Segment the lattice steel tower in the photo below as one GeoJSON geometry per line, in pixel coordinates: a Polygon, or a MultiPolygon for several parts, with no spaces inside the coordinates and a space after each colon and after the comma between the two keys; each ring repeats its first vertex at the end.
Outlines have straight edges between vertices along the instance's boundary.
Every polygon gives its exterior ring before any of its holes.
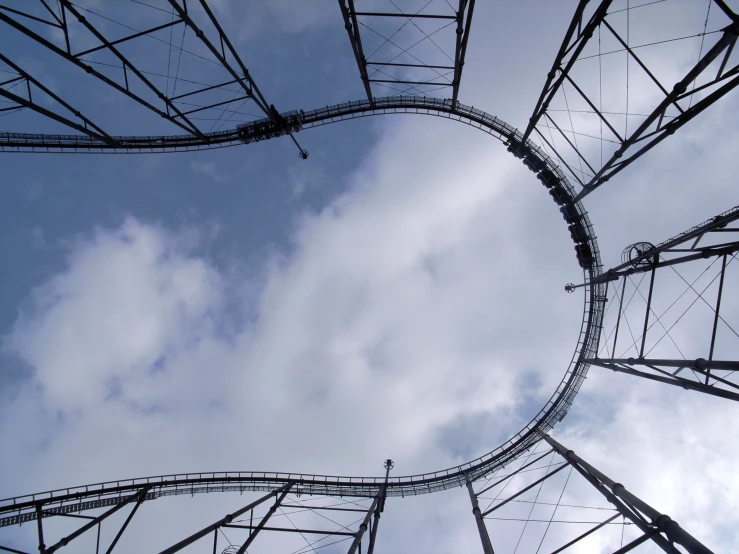
{"type": "MultiPolygon", "coordinates": [[[[562,490],[580,476],[611,513],[565,544],[547,544],[545,530],[538,547],[556,554],[617,523],[630,523],[635,533],[613,549],[625,553],[648,541],[669,553],[711,551],[673,521],[547,434],[565,416],[589,368],[606,369],[717,397],[716,402],[739,401],[737,350],[728,343],[739,336],[722,315],[722,303],[738,281],[730,276],[739,246],[736,206],[672,238],[652,237],[624,248],[622,264],[604,271],[593,226],[583,203],[586,197],[739,85],[739,64],[734,50],[739,30],[739,17],[726,0],[712,0],[700,16],[700,57],[688,70],[677,75],[650,64],[647,45],[630,42],[629,29],[641,17],[670,16],[674,3],[649,2],[636,6],[604,0],[580,0],[531,116],[522,132],[493,116],[459,102],[460,86],[476,0],[430,3],[420,10],[403,12],[390,0],[386,11],[359,11],[353,0],[339,0],[339,7],[366,98],[323,108],[282,112],[270,100],[270,90],[261,89],[206,0],[132,0],[100,9],[66,0],[6,0],[0,4],[0,91],[2,115],[22,115],[0,120],[0,148],[3,152],[56,153],[156,153],[236,146],[288,136],[304,160],[309,157],[296,135],[310,128],[366,116],[401,113],[439,116],[470,125],[500,140],[543,184],[567,224],[584,280],[564,286],[566,291],[584,293],[584,311],[577,348],[556,391],[536,416],[518,433],[480,458],[437,472],[408,476],[392,475],[393,461],[386,460],[384,476],[348,477],[259,472],[186,474],[108,482],[0,500],[0,526],[35,525],[39,552],[50,553],[64,548],[86,533],[97,533],[96,551],[112,552],[141,506],[163,496],[232,491],[265,493],[235,512],[215,514],[211,524],[183,532],[184,539],[161,552],[170,554],[196,544],[204,551],[245,553],[265,532],[301,534],[308,544],[301,553],[328,547],[372,554],[386,500],[461,487],[468,491],[484,554],[493,554],[500,536],[490,530],[491,520],[537,521],[532,514],[542,483],[559,479],[562,490]],[[90,97],[105,91],[138,106],[146,116],[137,120],[146,131],[126,136],[109,132],[106,123],[84,112],[90,97]],[[32,47],[35,54],[48,56],[85,83],[78,97],[66,97],[22,62],[24,49],[32,47]],[[699,308],[707,311],[700,325],[705,347],[699,352],[683,350],[669,332],[688,313],[699,308]],[[603,88],[604,65],[614,52],[630,67],[624,87],[603,88]],[[155,74],[139,66],[152,44],[168,49],[166,74],[155,74]],[[51,535],[44,522],[65,517],[83,524],[62,536],[51,535]],[[101,529],[119,509],[129,513],[110,539],[101,541],[101,529]],[[279,511],[310,516],[305,525],[279,526],[272,517],[279,511]],[[231,121],[250,103],[264,116],[235,126],[231,121]],[[619,94],[627,102],[623,112],[605,108],[608,94],[619,94]],[[182,58],[198,64],[197,79],[180,76],[182,58]],[[629,76],[652,92],[629,97],[629,76]],[[227,528],[239,533],[239,543],[226,545],[219,533],[227,528]],[[412,48],[423,40],[436,45],[424,59],[412,48]],[[420,41],[398,45],[412,31],[420,41]],[[579,62],[598,59],[598,70],[579,62]],[[678,296],[669,279],[683,284],[678,296]],[[520,501],[528,492],[536,494],[533,500],[520,501]]],[[[682,40],[681,36],[660,36],[654,44],[682,40]]],[[[23,552],[1,544],[0,551],[23,552]]]]}

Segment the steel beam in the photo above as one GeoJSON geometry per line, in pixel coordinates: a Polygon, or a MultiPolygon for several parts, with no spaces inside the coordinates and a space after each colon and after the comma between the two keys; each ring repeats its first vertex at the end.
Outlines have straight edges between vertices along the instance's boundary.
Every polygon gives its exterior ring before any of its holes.
{"type": "Polygon", "coordinates": [[[569,83],[610,131],[618,143],[618,149],[596,168],[591,167],[583,152],[567,135],[575,130],[566,131],[555,125],[556,130],[567,143],[574,153],[590,167],[592,174],[583,179],[564,160],[560,153],[556,153],[584,187],[575,198],[580,200],[600,186],[718,100],[739,85],[739,66],[727,68],[729,57],[739,35],[739,17],[721,0],[713,0],[732,21],[715,44],[704,53],[698,63],[673,86],[666,88],[607,20],[611,0],[592,1],[580,0],[533,111],[522,137],[527,140],[539,125],[551,125],[554,121],[547,116],[550,104],[557,95],[562,94],[565,82],[569,83]],[[626,53],[657,86],[664,96],[658,104],[639,124],[633,132],[621,135],[585,91],[580,88],[570,74],[588,42],[601,27],[614,36],[626,53]],[[689,90],[689,86],[716,60],[723,55],[717,75],[708,82],[689,90]],[[682,107],[679,102],[709,88],[717,85],[718,87],[686,108],[682,107]],[[666,111],[672,105],[679,111],[677,116],[664,123],[666,111]],[[586,9],[590,4],[594,5],[592,14],[587,21],[583,20],[586,9]]]}
{"type": "Polygon", "coordinates": [[[226,524],[223,528],[230,528],[252,530],[270,531],[285,532],[307,534],[334,535],[341,536],[350,536],[354,537],[355,533],[343,531],[317,530],[313,529],[295,528],[270,527],[266,526],[259,527],[259,525],[248,525],[226,524]]]}
{"type": "Polygon", "coordinates": [[[592,279],[597,282],[613,281],[623,276],[649,271],[655,268],[666,267],[695,260],[727,255],[739,250],[739,241],[704,247],[699,247],[698,243],[706,236],[712,233],[725,232],[739,232],[739,229],[726,228],[727,225],[739,219],[739,205],[708,220],[653,247],[646,250],[636,257],[626,260],[592,279]],[[682,245],[691,242],[690,246],[686,248],[682,245]],[[674,257],[666,258],[667,254],[674,257]]]}
{"type": "Polygon", "coordinates": [[[379,495],[374,497],[374,499],[363,520],[348,551],[348,554],[356,554],[364,534],[367,530],[370,524],[371,518],[373,514],[378,507],[380,499],[379,495]]]}
{"type": "MultiPolygon", "coordinates": [[[[190,134],[196,135],[193,130],[186,125],[176,120],[165,111],[161,110],[116,82],[96,70],[90,65],[78,59],[71,54],[68,42],[66,51],[60,48],[45,38],[29,29],[17,21],[0,11],[0,20],[19,31],[56,54],[84,70],[85,72],[94,76],[100,80],[153,112],[173,123],[190,134]]],[[[66,18],[66,10],[61,10],[65,18],[66,18]]]]}
{"type": "Polygon", "coordinates": [[[464,66],[469,33],[475,4],[475,0],[459,0],[459,5],[457,13],[457,25],[456,32],[457,38],[456,43],[455,54],[452,104],[456,107],[458,100],[459,89],[461,81],[463,66],[464,66]]]}
{"type": "Polygon", "coordinates": [[[551,552],[551,554],[558,554],[593,533],[597,531],[603,527],[619,517],[622,517],[620,513],[618,513],[613,516],[605,520],[599,524],[593,527],[554,551],[551,552]]]}
{"type": "Polygon", "coordinates": [[[62,28],[61,24],[52,22],[32,15],[22,11],[14,9],[4,5],[0,5],[0,10],[4,11],[42,23],[58,28],[62,28]]]}
{"type": "Polygon", "coordinates": [[[494,554],[493,548],[479,505],[478,501],[471,482],[467,475],[466,483],[472,506],[472,511],[475,518],[483,549],[483,554],[494,554]]]}
{"type": "Polygon", "coordinates": [[[261,504],[270,498],[279,494],[286,494],[292,485],[292,483],[287,483],[279,489],[272,491],[253,502],[247,505],[233,513],[227,515],[222,519],[197,532],[169,548],[164,550],[159,554],[172,554],[181,550],[196,541],[223,526],[229,523],[241,515],[261,504]]]}
{"type": "Polygon", "coordinates": [[[202,132],[186,117],[181,112],[164,93],[163,93],[134,65],[99,31],[77,10],[70,0],[58,0],[63,9],[67,10],[75,16],[81,24],[101,42],[105,45],[108,50],[120,60],[122,64],[134,73],[139,79],[143,83],[155,94],[163,101],[168,108],[176,113],[187,125],[187,130],[203,139],[206,139],[202,132]]]}
{"type": "Polygon", "coordinates": [[[4,96],[18,103],[23,106],[81,132],[89,136],[103,141],[110,146],[116,146],[119,144],[113,139],[103,130],[56,94],[0,52],[0,60],[10,67],[30,83],[32,83],[46,94],[63,106],[86,124],[93,128],[95,132],[66,118],[34,103],[31,98],[25,99],[1,88],[0,89],[0,95],[4,96]]]}
{"type": "MultiPolygon", "coordinates": [[[[695,103],[689,108],[663,126],[658,124],[657,130],[647,133],[648,129],[659,119],[660,124],[668,107],[679,100],[692,95],[694,91],[686,94],[689,85],[717,58],[735,43],[739,34],[739,23],[734,23],[723,30],[723,35],[701,59],[673,88],[657,107],[647,116],[633,133],[622,141],[621,145],[586,185],[575,199],[580,200],[592,192],[618,172],[634,161],[704,110],[739,84],[739,75],[717,90],[695,103]],[[623,157],[631,147],[650,137],[656,137],[632,155],[623,157]]],[[[709,86],[722,80],[722,78],[716,78],[709,86]]]]}
{"type": "MultiPolygon", "coordinates": [[[[126,36],[126,37],[109,42],[110,45],[117,45],[151,33],[171,27],[183,22],[179,19],[149,29],[126,36]]],[[[80,57],[107,48],[108,44],[103,44],[96,47],[91,48],[74,54],[75,57],[80,57]]]]}
{"type": "MultiPolygon", "coordinates": [[[[369,103],[373,103],[374,101],[367,71],[367,61],[364,55],[357,19],[356,18],[357,14],[354,8],[353,0],[338,0],[344,21],[355,58],[369,103]]],[[[364,13],[361,15],[373,15],[364,13]]]]}
{"type": "Polygon", "coordinates": [[[710,550],[682,528],[668,516],[659,512],[626,489],[622,484],[615,482],[579,457],[571,450],[567,449],[547,434],[539,432],[540,436],[577,471],[584,477],[616,507],[623,516],[629,519],[641,529],[646,534],[650,534],[651,539],[666,552],[673,554],[680,553],[673,544],[681,545],[689,554],[714,554],[710,550]],[[653,530],[660,533],[652,534],[653,530]]]}
{"type": "MultiPolygon", "coordinates": [[[[126,521],[126,525],[138,507],[144,499],[150,487],[143,487],[141,492],[124,497],[119,503],[99,516],[93,519],[72,533],[63,538],[53,545],[41,551],[44,554],[50,554],[67,545],[73,540],[85,532],[115,513],[129,503],[133,501],[137,502],[131,515],[126,521]]],[[[114,543],[118,541],[119,535],[114,543]]]]}
{"type": "Polygon", "coordinates": [[[546,112],[551,101],[559,90],[580,54],[598,26],[606,16],[612,0],[602,0],[600,4],[586,25],[582,27],[582,20],[585,9],[591,0],[580,0],[574,14],[551,69],[547,75],[546,81],[523,136],[523,142],[528,139],[541,118],[546,112]],[[564,68],[561,67],[568,55],[570,56],[564,68]]]}
{"type": "Polygon", "coordinates": [[[279,507],[286,496],[289,492],[292,486],[292,482],[283,488],[277,497],[276,501],[270,508],[265,516],[260,521],[258,525],[254,529],[254,533],[250,532],[249,536],[245,542],[241,545],[236,554],[244,554],[256,538],[260,531],[262,531],[271,517],[279,507]]]}
{"type": "MultiPolygon", "coordinates": [[[[739,401],[739,393],[702,382],[684,378],[674,373],[659,370],[657,366],[662,365],[666,367],[689,368],[706,377],[709,376],[709,369],[719,369],[714,366],[709,367],[705,366],[698,367],[697,361],[685,360],[653,360],[623,359],[604,359],[595,358],[583,360],[587,363],[622,373],[680,387],[687,390],[692,390],[735,401],[739,401]],[[657,372],[653,374],[630,366],[640,366],[647,367],[657,372]]],[[[710,378],[717,383],[721,383],[734,388],[739,388],[739,386],[714,374],[710,374],[710,378]]],[[[739,362],[722,362],[710,361],[711,365],[715,362],[722,365],[720,369],[724,369],[728,366],[734,367],[739,366],[739,362]]]]}
{"type": "Polygon", "coordinates": [[[566,468],[567,464],[562,464],[562,465],[551,471],[511,496],[500,502],[491,508],[482,513],[482,517],[486,516],[517,498],[529,490],[533,488],[551,477],[566,468]]]}
{"type": "Polygon", "coordinates": [[[145,487],[132,510],[127,517],[125,521],[117,533],[106,552],[106,554],[111,554],[135,514],[142,503],[145,499],[148,491],[151,487],[145,487]]]}
{"type": "Polygon", "coordinates": [[[5,546],[0,545],[0,551],[9,552],[13,553],[14,554],[29,554],[26,552],[22,551],[5,546]]]}
{"type": "Polygon", "coordinates": [[[523,465],[514,472],[499,479],[492,484],[478,491],[477,496],[484,494],[484,493],[521,472],[548,455],[553,451],[550,449],[540,455],[533,460],[523,465]]]}

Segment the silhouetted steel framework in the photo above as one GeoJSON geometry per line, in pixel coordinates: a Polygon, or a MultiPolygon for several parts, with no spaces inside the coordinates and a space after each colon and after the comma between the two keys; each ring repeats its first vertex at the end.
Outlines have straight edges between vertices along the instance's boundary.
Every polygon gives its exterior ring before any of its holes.
{"type": "MultiPolygon", "coordinates": [[[[448,3],[449,10],[442,13],[430,13],[424,9],[414,13],[404,13],[393,2],[394,12],[365,12],[356,10],[354,0],[338,0],[348,35],[368,100],[373,103],[372,84],[390,84],[405,85],[404,90],[395,89],[402,93],[408,91],[427,92],[418,87],[431,87],[435,89],[448,87],[452,88],[452,103],[456,106],[469,36],[470,27],[474,10],[475,0],[459,0],[457,10],[453,11],[448,3]],[[455,25],[456,38],[453,58],[446,54],[452,65],[434,65],[425,63],[409,51],[424,40],[432,40],[430,35],[425,32],[416,24],[416,20],[434,20],[448,23],[438,30],[455,25]],[[382,45],[390,44],[396,48],[394,54],[390,59],[381,60],[374,57],[380,48],[375,49],[368,60],[363,47],[360,26],[382,39],[382,45]],[[408,23],[414,26],[424,37],[405,49],[393,43],[393,37],[408,23]],[[365,24],[363,20],[403,21],[402,26],[387,38],[365,24]],[[413,80],[388,73],[388,70],[396,68],[415,70],[417,77],[413,80]],[[395,61],[405,55],[410,56],[410,63],[399,63],[395,61]],[[378,72],[380,78],[374,78],[378,72]]],[[[424,8],[432,3],[428,2],[424,8]]]]}
{"type": "MultiPolygon", "coordinates": [[[[605,355],[586,359],[587,363],[620,372],[732,400],[739,401],[739,386],[736,373],[739,369],[739,361],[714,359],[717,342],[717,331],[723,324],[736,336],[736,331],[720,316],[721,301],[732,282],[725,279],[728,264],[736,259],[736,253],[739,249],[739,226],[728,226],[739,219],[738,206],[655,246],[645,242],[629,246],[623,251],[623,263],[594,278],[597,282],[613,283],[619,306],[614,326],[601,345],[601,352],[605,355]],[[675,267],[706,261],[718,262],[720,267],[712,281],[700,293],[692,284],[683,279],[686,287],[681,296],[691,289],[697,297],[670,328],[662,324],[653,306],[653,299],[659,288],[662,271],[668,268],[676,274],[675,267]],[[647,350],[649,331],[659,323],[663,328],[657,343],[669,336],[670,331],[699,299],[712,311],[710,334],[706,333],[703,356],[690,359],[667,359],[648,357],[651,350],[647,350]],[[632,275],[649,274],[649,285],[641,325],[641,335],[632,338],[632,344],[627,347],[634,350],[635,357],[616,357],[619,334],[623,322],[629,326],[624,309],[627,285],[632,275]],[[718,278],[718,285],[715,299],[707,300],[702,295],[718,278]]],[[[679,297],[668,306],[672,308],[679,297]]]]}
{"type": "MultiPolygon", "coordinates": [[[[616,14],[608,12],[614,0],[581,0],[546,80],[544,87],[523,135],[527,139],[536,133],[541,140],[557,152],[557,156],[582,188],[577,197],[581,199],[680,128],[739,84],[739,64],[730,61],[739,32],[739,16],[729,8],[724,0],[714,0],[708,4],[723,12],[725,23],[714,43],[701,48],[701,57],[678,82],[666,82],[657,78],[656,67],[649,67],[640,57],[636,49],[647,45],[633,45],[614,27],[613,20],[616,14]],[[600,86],[591,91],[571,75],[589,42],[600,42],[601,34],[614,38],[635,66],[659,91],[661,97],[648,114],[631,114],[628,108],[628,64],[626,82],[626,128],[622,132],[614,121],[613,113],[605,111],[598,96],[602,90],[600,86]],[[573,96],[581,98],[589,108],[589,112],[597,116],[600,124],[600,141],[606,140],[615,145],[609,155],[597,162],[597,153],[589,151],[577,142],[577,136],[589,136],[574,129],[569,106],[573,96]],[[570,114],[569,129],[557,123],[551,112],[551,102],[562,95],[566,111],[570,114]],[[717,65],[715,74],[696,87],[697,81],[712,64],[717,65]],[[563,139],[566,146],[555,149],[550,131],[563,139]],[[627,118],[639,115],[641,122],[629,132],[627,118]],[[571,86],[571,100],[566,99],[565,83],[571,86]],[[576,164],[586,164],[584,169],[577,169],[576,164]],[[674,117],[667,114],[670,109],[675,111],[674,117]]],[[[604,54],[599,50],[596,57],[600,60],[604,54]]],[[[640,8],[657,3],[644,3],[640,8]]],[[[629,16],[634,9],[628,9],[629,16]]]]}
{"type": "MultiPolygon", "coordinates": [[[[610,525],[622,525],[620,554],[650,540],[666,552],[677,553],[676,544],[692,554],[711,552],[673,522],[547,435],[566,414],[591,365],[738,401],[737,361],[716,358],[717,332],[723,325],[739,336],[721,315],[721,300],[732,280],[724,278],[739,246],[732,223],[739,219],[737,207],[656,246],[645,242],[626,247],[622,264],[603,273],[597,239],[581,199],[739,84],[739,66],[731,62],[739,21],[723,0],[711,0],[728,22],[722,29],[698,36],[718,35],[678,84],[665,86],[635,52],[636,48],[614,28],[610,1],[580,1],[525,132],[521,132],[488,113],[459,103],[458,97],[475,0],[461,0],[451,11],[402,13],[392,1],[392,11],[358,12],[353,0],[338,0],[367,99],[306,111],[279,112],[264,96],[205,0],[167,0],[169,20],[142,30],[126,26],[127,34],[109,38],[84,14],[101,15],[67,0],[42,0],[10,6],[0,2],[0,28],[14,30],[175,127],[179,133],[126,136],[110,133],[3,52],[0,61],[12,76],[0,84],[4,112],[31,110],[78,133],[74,134],[0,132],[0,150],[10,152],[158,153],[218,148],[290,136],[305,159],[308,154],[293,137],[299,131],[360,117],[403,113],[442,117],[465,123],[497,138],[531,170],[549,193],[568,226],[578,262],[583,271],[583,284],[566,286],[567,291],[584,290],[582,325],[574,354],[559,386],[539,413],[518,433],[483,457],[434,473],[397,477],[389,475],[394,463],[387,459],[384,477],[348,477],[266,472],[230,472],[171,475],[94,484],[0,500],[0,528],[36,521],[39,551],[49,553],[61,549],[86,532],[96,533],[99,553],[101,525],[124,507],[130,511],[105,551],[111,553],[143,504],[164,496],[221,492],[266,492],[264,496],[188,535],[163,552],[173,553],[212,535],[214,553],[218,551],[219,534],[225,527],[247,534],[239,545],[230,545],[224,552],[245,553],[262,531],[322,536],[306,548],[315,551],[328,536],[347,541],[348,552],[373,552],[386,497],[426,494],[455,487],[467,487],[484,554],[492,554],[498,536],[487,527],[494,521],[545,521],[547,525],[538,547],[543,545],[558,509],[573,470],[611,505],[615,514],[591,527],[551,552],[560,553],[595,533],[605,533],[610,525]],[[610,116],[573,76],[573,69],[596,33],[609,33],[664,96],[631,133],[619,131],[610,116]],[[670,332],[687,310],[667,329],[662,319],[683,295],[659,315],[654,308],[662,280],[656,271],[689,267],[699,262],[721,264],[716,277],[700,291],[680,275],[696,297],[689,309],[700,300],[712,310],[712,326],[703,357],[649,357],[665,336],[681,351],[670,332]],[[168,66],[164,90],[123,51],[126,46],[172,28],[183,28],[179,50],[169,36],[169,52],[182,51],[188,29],[224,77],[213,83],[188,82],[195,87],[177,94],[178,73],[171,77],[168,66]],[[602,144],[604,128],[613,135],[608,155],[595,165],[590,151],[578,144],[565,88],[574,89],[600,123],[602,144]],[[277,510],[290,509],[360,515],[358,519],[329,530],[273,525],[277,510]],[[453,25],[456,39],[449,65],[427,64],[410,51],[418,43],[427,40],[443,52],[431,36],[453,25]],[[198,115],[215,110],[221,127],[247,102],[253,102],[265,116],[225,130],[200,128],[198,115]],[[565,475],[569,471],[554,510],[548,520],[531,519],[543,486],[565,475]],[[87,521],[68,535],[51,539],[43,521],[51,517],[78,517],[87,521]],[[642,335],[634,336],[627,316],[637,292],[644,300],[642,335]],[[96,39],[97,46],[78,49],[70,29],[71,21],[96,39]],[[628,327],[635,356],[617,356],[621,323],[628,327]],[[100,51],[111,55],[120,71],[113,76],[96,68],[102,63],[89,57],[100,51]],[[563,94],[571,128],[559,126],[551,102],[563,94]],[[637,285],[626,302],[627,281],[638,275],[650,277],[646,298],[637,285]],[[419,95],[375,96],[373,86],[392,88],[393,83],[419,95]],[[394,40],[406,27],[423,36],[417,42],[402,48],[394,40]],[[401,22],[393,34],[383,34],[364,21],[401,22]],[[368,56],[364,51],[365,30],[382,41],[368,56]],[[435,87],[452,88],[449,100],[424,96],[435,87]],[[63,47],[44,37],[49,27],[62,34],[63,47]],[[657,323],[665,330],[653,345],[646,336],[657,323]],[[623,530],[630,523],[640,532],[624,545],[623,530]],[[709,303],[702,294],[718,279],[716,299],[709,303]],[[387,44],[395,48],[395,57],[374,58],[387,44]],[[698,78],[714,64],[717,75],[698,84],[698,78]],[[418,24],[423,21],[440,22],[442,26],[430,32],[418,24]],[[513,512],[510,517],[495,515],[531,504],[528,513],[513,512]],[[615,317],[610,328],[603,327],[608,305],[615,317]],[[558,133],[566,148],[555,147],[554,131],[558,133]],[[521,499],[529,491],[537,493],[533,501],[521,499]],[[505,491],[510,483],[520,485],[518,492],[505,491]],[[54,102],[38,102],[39,94],[54,102]],[[416,61],[401,64],[407,55],[416,61]],[[549,457],[548,465],[535,465],[549,457]]],[[[628,69],[625,121],[628,128],[628,69]]],[[[2,545],[0,551],[22,552],[2,545]]]]}

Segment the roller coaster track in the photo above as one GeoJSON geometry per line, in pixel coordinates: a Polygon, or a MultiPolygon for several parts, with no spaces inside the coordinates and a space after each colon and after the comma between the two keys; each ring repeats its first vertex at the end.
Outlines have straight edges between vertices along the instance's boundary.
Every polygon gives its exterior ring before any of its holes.
{"type": "MultiPolygon", "coordinates": [[[[584,265],[578,250],[585,277],[583,318],[578,341],[571,361],[560,384],[542,409],[523,429],[497,448],[474,460],[440,471],[409,476],[390,477],[387,483],[387,496],[419,495],[462,486],[506,466],[525,452],[565,416],[586,375],[589,365],[583,361],[596,355],[602,322],[606,285],[596,279],[601,272],[600,254],[591,222],[581,203],[575,202],[576,192],[556,163],[534,144],[524,141],[520,132],[499,119],[480,110],[447,100],[409,96],[398,96],[346,103],[308,111],[299,111],[280,114],[279,124],[267,118],[242,125],[233,130],[205,135],[205,140],[194,136],[113,137],[112,143],[81,135],[0,134],[0,148],[4,150],[57,152],[67,150],[90,152],[171,152],[229,146],[269,139],[318,126],[367,116],[404,113],[443,117],[470,125],[501,140],[548,188],[568,223],[579,225],[584,236],[575,241],[576,249],[586,244],[590,256],[584,265]]],[[[385,482],[385,477],[346,477],[277,472],[217,472],[170,475],[101,483],[0,500],[0,527],[61,513],[76,512],[117,504],[134,493],[145,491],[146,500],[172,495],[235,491],[273,491],[291,482],[293,493],[364,497],[374,497],[385,482]]]]}

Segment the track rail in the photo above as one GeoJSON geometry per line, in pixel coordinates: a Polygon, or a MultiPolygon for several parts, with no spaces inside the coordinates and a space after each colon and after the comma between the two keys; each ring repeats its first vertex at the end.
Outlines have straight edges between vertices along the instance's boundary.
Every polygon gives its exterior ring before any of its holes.
{"type": "Polygon", "coordinates": [[[520,141],[523,137],[520,132],[503,121],[481,110],[459,103],[453,108],[451,99],[442,100],[428,97],[408,96],[377,97],[373,103],[366,100],[349,102],[306,111],[294,111],[281,114],[283,119],[295,121],[295,126],[276,127],[271,119],[265,117],[229,130],[203,134],[202,138],[194,135],[148,136],[111,136],[107,142],[84,134],[72,135],[16,133],[0,133],[0,152],[60,153],[74,151],[81,153],[167,153],[227,147],[286,135],[293,132],[360,117],[401,113],[437,116],[459,121],[484,131],[504,141],[514,138],[520,141]],[[255,137],[245,137],[246,130],[265,126],[273,125],[255,137]]]}
{"type": "MultiPolygon", "coordinates": [[[[577,345],[562,381],[545,405],[527,425],[507,441],[483,456],[454,467],[430,473],[388,478],[387,496],[400,496],[425,494],[465,485],[467,479],[475,480],[506,466],[540,440],[540,433],[546,433],[565,416],[586,375],[589,365],[582,360],[595,357],[601,332],[606,285],[596,280],[602,269],[597,241],[587,213],[581,203],[573,201],[577,193],[554,161],[532,143],[523,141],[519,131],[486,112],[460,104],[452,108],[452,101],[410,96],[401,96],[346,103],[313,110],[282,114],[281,127],[265,118],[226,132],[209,134],[207,144],[192,136],[148,137],[115,137],[116,146],[84,136],[2,134],[0,139],[3,149],[13,148],[22,151],[48,151],[69,149],[106,152],[154,151],[163,152],[220,147],[269,139],[296,131],[346,120],[374,115],[406,113],[444,117],[470,125],[497,138],[546,184],[568,223],[576,222],[585,234],[574,245],[588,245],[592,258],[584,268],[584,313],[577,345]]],[[[118,503],[122,497],[147,487],[147,501],[163,496],[232,491],[271,491],[291,482],[295,493],[341,496],[374,497],[385,482],[385,477],[345,477],[276,472],[215,472],[171,475],[116,481],[63,489],[0,500],[0,526],[12,525],[35,519],[41,514],[45,517],[63,513],[81,511],[118,503]]]]}

